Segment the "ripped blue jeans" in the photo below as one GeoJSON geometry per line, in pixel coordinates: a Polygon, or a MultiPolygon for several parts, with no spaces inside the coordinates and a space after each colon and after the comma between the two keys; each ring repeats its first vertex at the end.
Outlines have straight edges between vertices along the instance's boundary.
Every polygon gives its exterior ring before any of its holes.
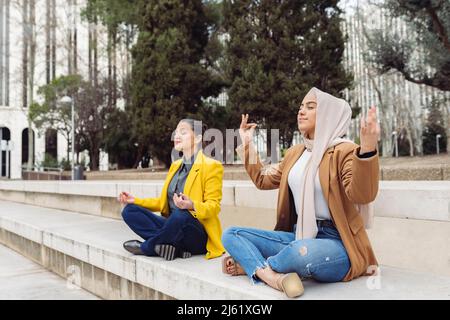
{"type": "Polygon", "coordinates": [[[318,227],[318,233],[316,239],[295,240],[295,232],[269,231],[251,228],[232,227],[223,232],[222,241],[227,251],[244,270],[254,284],[260,281],[256,276],[256,270],[269,266],[278,273],[288,273],[295,272],[303,279],[311,278],[320,282],[339,282],[345,277],[350,268],[350,262],[347,253],[336,228],[332,227],[318,227]]]}

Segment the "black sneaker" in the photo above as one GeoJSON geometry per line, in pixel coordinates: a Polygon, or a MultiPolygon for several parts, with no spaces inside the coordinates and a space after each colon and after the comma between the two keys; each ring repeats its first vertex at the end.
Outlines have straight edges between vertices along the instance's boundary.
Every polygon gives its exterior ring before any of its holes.
{"type": "Polygon", "coordinates": [[[141,242],[137,240],[128,240],[130,241],[126,241],[123,245],[124,249],[135,255],[146,255],[142,252],[141,248],[142,242],[141,242]]]}
{"type": "Polygon", "coordinates": [[[184,259],[189,258],[192,256],[191,252],[187,251],[185,251],[174,246],[169,244],[156,244],[154,248],[155,251],[158,255],[166,260],[171,261],[178,257],[182,258],[184,259]]]}

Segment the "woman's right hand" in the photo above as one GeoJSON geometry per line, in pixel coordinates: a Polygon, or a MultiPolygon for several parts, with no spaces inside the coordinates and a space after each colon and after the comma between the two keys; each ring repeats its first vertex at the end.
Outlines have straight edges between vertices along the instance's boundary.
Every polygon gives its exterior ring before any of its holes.
{"type": "Polygon", "coordinates": [[[250,123],[249,125],[248,120],[249,116],[247,113],[246,115],[242,114],[242,119],[239,131],[240,139],[241,137],[242,144],[246,145],[251,141],[252,141],[255,129],[258,125],[255,123],[250,123]]]}
{"type": "Polygon", "coordinates": [[[130,194],[126,192],[122,192],[119,194],[118,201],[122,204],[134,204],[135,200],[135,197],[130,194]]]}

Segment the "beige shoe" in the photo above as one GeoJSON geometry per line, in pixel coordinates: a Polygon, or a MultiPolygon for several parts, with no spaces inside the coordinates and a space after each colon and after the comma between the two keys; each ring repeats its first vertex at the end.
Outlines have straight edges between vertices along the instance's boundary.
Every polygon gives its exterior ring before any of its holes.
{"type": "Polygon", "coordinates": [[[277,281],[277,285],[280,291],[282,291],[290,298],[294,298],[300,296],[304,293],[304,288],[301,280],[297,273],[291,273],[280,276],[277,281]]]}

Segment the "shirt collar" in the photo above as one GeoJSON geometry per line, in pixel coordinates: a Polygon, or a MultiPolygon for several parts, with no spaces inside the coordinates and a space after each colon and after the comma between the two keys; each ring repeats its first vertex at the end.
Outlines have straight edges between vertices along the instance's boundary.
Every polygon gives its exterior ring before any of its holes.
{"type": "Polygon", "coordinates": [[[189,168],[193,166],[191,165],[193,165],[198,154],[200,150],[197,150],[194,154],[190,159],[191,160],[187,160],[183,157],[182,163],[182,167],[186,167],[189,168]]]}

